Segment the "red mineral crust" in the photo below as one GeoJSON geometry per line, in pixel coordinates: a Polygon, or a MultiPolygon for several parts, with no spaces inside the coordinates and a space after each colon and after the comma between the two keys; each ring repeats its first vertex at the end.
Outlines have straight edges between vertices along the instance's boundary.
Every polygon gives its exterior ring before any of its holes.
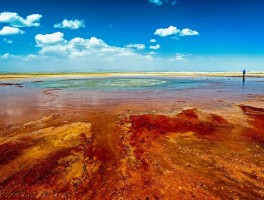
{"type": "Polygon", "coordinates": [[[245,132],[244,130],[244,135],[250,138],[254,141],[259,143],[264,144],[264,109],[262,108],[253,107],[251,106],[242,105],[240,106],[243,111],[249,118],[248,120],[252,127],[246,128],[245,132]]]}
{"type": "MultiPolygon", "coordinates": [[[[21,122],[8,126],[1,127],[4,131],[0,138],[0,199],[115,199],[184,199],[247,199],[252,200],[264,198],[264,177],[263,173],[264,165],[263,161],[264,149],[259,143],[263,143],[264,117],[263,109],[241,105],[242,113],[238,107],[232,111],[239,110],[241,124],[237,124],[233,118],[229,118],[197,108],[181,110],[177,114],[162,112],[164,114],[139,114],[140,112],[127,113],[127,107],[120,109],[115,105],[107,111],[98,108],[91,110],[82,107],[79,111],[66,109],[55,115],[52,111],[40,116],[29,120],[25,119],[21,122]]],[[[144,106],[140,105],[136,108],[140,111],[144,106]]]]}
{"type": "Polygon", "coordinates": [[[1,145],[0,146],[0,165],[8,164],[9,163],[16,158],[20,156],[23,152],[23,150],[27,149],[28,147],[32,146],[32,139],[30,138],[24,138],[19,141],[13,141],[7,142],[1,145]]]}
{"type": "Polygon", "coordinates": [[[206,117],[209,119],[205,121],[200,120],[196,112],[199,112],[195,109],[188,109],[190,110],[185,110],[180,113],[174,117],[170,117],[162,115],[151,115],[151,114],[135,116],[131,116],[130,119],[132,126],[132,133],[131,140],[137,142],[144,140],[144,138],[150,138],[152,140],[165,134],[174,133],[183,133],[189,131],[196,133],[198,137],[205,137],[214,138],[213,134],[215,131],[223,126],[227,126],[229,124],[223,117],[212,114],[206,117]]]}

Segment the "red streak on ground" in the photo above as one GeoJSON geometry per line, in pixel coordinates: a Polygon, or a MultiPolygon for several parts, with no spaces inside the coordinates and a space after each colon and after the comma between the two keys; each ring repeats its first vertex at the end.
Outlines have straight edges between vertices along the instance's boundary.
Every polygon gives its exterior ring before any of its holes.
{"type": "Polygon", "coordinates": [[[24,150],[34,145],[38,141],[33,141],[32,138],[28,137],[29,138],[22,138],[19,140],[15,141],[7,142],[1,145],[0,146],[0,165],[8,164],[9,163],[13,160],[18,157],[22,154],[24,150]]]}
{"type": "Polygon", "coordinates": [[[133,116],[129,117],[132,124],[132,133],[131,140],[135,142],[142,141],[144,138],[151,137],[152,140],[162,135],[170,133],[181,133],[191,131],[195,133],[200,137],[206,137],[212,135],[216,129],[222,126],[227,126],[228,123],[223,117],[212,114],[209,115],[209,121],[203,121],[198,118],[197,111],[196,109],[188,109],[190,110],[185,110],[180,113],[174,117],[170,117],[162,115],[156,115],[150,114],[133,116]]]}
{"type": "Polygon", "coordinates": [[[249,121],[252,126],[253,126],[252,128],[248,128],[244,131],[244,135],[250,138],[254,141],[260,143],[264,143],[264,110],[263,108],[259,108],[243,105],[240,106],[240,107],[247,116],[249,116],[249,121]]]}

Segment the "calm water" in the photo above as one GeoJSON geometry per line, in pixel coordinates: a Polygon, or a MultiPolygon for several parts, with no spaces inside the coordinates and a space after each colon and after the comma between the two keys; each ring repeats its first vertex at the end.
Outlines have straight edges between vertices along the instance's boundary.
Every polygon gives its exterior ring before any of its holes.
{"type": "Polygon", "coordinates": [[[212,78],[204,77],[172,78],[157,77],[151,78],[127,77],[118,77],[114,78],[93,78],[65,79],[44,79],[40,82],[25,82],[22,84],[26,87],[31,87],[44,89],[48,89],[52,88],[57,89],[82,90],[92,90],[115,91],[138,90],[183,90],[187,89],[204,88],[209,89],[234,91],[235,92],[250,91],[260,93],[264,91],[264,79],[260,78],[247,78],[245,82],[242,81],[241,78],[233,78],[214,77],[212,78]]]}

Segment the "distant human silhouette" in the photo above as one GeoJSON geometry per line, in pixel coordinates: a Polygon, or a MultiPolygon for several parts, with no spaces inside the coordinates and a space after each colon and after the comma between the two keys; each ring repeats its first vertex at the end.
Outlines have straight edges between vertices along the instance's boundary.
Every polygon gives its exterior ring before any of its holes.
{"type": "Polygon", "coordinates": [[[246,71],[244,68],[243,73],[243,81],[245,81],[245,77],[246,71]]]}

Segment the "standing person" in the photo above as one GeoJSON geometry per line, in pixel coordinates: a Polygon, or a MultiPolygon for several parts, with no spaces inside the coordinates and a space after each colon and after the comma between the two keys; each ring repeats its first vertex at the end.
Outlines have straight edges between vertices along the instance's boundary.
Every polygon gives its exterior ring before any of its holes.
{"type": "Polygon", "coordinates": [[[244,68],[243,73],[243,81],[245,81],[245,77],[246,71],[244,68]]]}

